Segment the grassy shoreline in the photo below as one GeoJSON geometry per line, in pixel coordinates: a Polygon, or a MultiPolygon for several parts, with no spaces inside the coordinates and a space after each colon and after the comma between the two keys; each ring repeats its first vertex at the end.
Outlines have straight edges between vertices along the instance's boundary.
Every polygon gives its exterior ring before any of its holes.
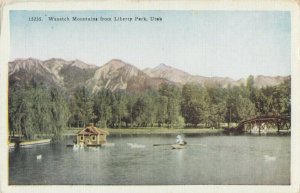
{"type": "MultiPolygon", "coordinates": [[[[222,128],[215,129],[209,128],[189,128],[179,129],[171,128],[173,129],[167,128],[159,128],[156,127],[152,128],[111,128],[103,129],[109,132],[111,134],[219,134],[224,133],[224,129],[222,128]]],[[[64,130],[62,134],[64,136],[68,136],[77,135],[77,132],[81,131],[84,128],[70,128],[65,130],[64,130]]],[[[277,129],[269,129],[267,134],[277,134],[277,129]]],[[[285,133],[287,132],[282,132],[285,133]]],[[[254,134],[256,133],[251,133],[254,134]]]]}
{"type": "MultiPolygon", "coordinates": [[[[207,128],[190,128],[178,129],[172,128],[174,129],[166,128],[117,128],[119,129],[112,128],[108,128],[104,130],[108,131],[111,134],[141,134],[208,134],[206,135],[212,134],[212,135],[216,134],[216,135],[224,133],[224,129],[221,128],[217,129],[207,128]]],[[[62,136],[76,136],[78,131],[79,132],[84,128],[68,128],[63,131],[62,136]]],[[[24,144],[31,143],[33,144],[38,143],[41,141],[46,140],[51,138],[48,134],[46,138],[40,134],[38,138],[29,140],[24,140],[23,142],[24,144]]],[[[268,130],[268,135],[278,135],[277,130],[275,129],[270,129],[272,130],[268,130]]],[[[14,145],[13,141],[8,141],[9,144],[12,148],[14,145]]],[[[282,134],[290,134],[289,132],[285,132],[282,134]]]]}
{"type": "MultiPolygon", "coordinates": [[[[221,133],[225,130],[221,129],[201,128],[189,128],[181,129],[157,128],[121,128],[115,129],[109,128],[104,130],[108,131],[111,134],[190,134],[199,134],[197,133],[204,134],[212,134],[221,133]]],[[[76,135],[76,133],[81,130],[83,129],[81,128],[71,128],[73,129],[68,129],[63,132],[63,135],[76,135]]]]}

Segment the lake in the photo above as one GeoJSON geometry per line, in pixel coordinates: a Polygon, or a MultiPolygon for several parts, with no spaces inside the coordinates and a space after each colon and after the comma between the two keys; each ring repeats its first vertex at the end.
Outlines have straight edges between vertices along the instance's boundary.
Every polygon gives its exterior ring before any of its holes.
{"type": "Polygon", "coordinates": [[[182,135],[189,145],[184,149],[172,150],[170,146],[153,146],[153,144],[159,144],[174,143],[177,135],[173,134],[158,134],[154,135],[108,135],[108,143],[114,143],[114,147],[88,148],[76,150],[65,145],[71,143],[73,138],[69,138],[59,144],[55,144],[14,149],[9,152],[9,184],[16,185],[42,184],[69,185],[73,184],[84,185],[90,184],[97,185],[166,185],[170,184],[191,185],[228,185],[232,184],[239,185],[245,184],[250,185],[290,185],[290,136],[227,136],[219,135],[213,136],[198,134],[182,135]],[[37,155],[42,155],[42,159],[37,159],[37,155]],[[133,147],[130,143],[138,144],[133,147]]]}

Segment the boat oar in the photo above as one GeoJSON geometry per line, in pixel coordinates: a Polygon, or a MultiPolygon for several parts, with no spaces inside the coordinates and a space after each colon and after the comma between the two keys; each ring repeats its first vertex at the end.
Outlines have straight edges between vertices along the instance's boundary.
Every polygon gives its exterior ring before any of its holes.
{"type": "Polygon", "coordinates": [[[191,145],[198,146],[202,146],[206,147],[208,145],[204,144],[188,144],[191,145]]]}
{"type": "Polygon", "coordinates": [[[153,144],[153,146],[161,146],[172,145],[174,144],[153,144]]]}

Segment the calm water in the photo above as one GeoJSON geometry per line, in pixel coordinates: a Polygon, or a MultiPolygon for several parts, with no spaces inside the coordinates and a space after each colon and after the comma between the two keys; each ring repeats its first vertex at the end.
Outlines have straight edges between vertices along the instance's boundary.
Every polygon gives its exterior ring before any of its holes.
{"type": "Polygon", "coordinates": [[[177,135],[109,135],[108,139],[110,143],[114,143],[115,147],[95,148],[87,148],[76,151],[65,145],[73,140],[71,139],[61,144],[38,146],[13,150],[9,154],[10,176],[9,178],[10,184],[101,184],[105,185],[116,184],[124,185],[133,184],[166,184],[197,184],[201,185],[214,184],[290,184],[290,136],[281,137],[277,136],[219,136],[185,135],[184,137],[189,145],[186,149],[177,150],[173,150],[168,146],[163,146],[153,147],[153,144],[166,143],[173,143],[177,135]],[[139,148],[132,148],[126,143],[135,143],[141,145],[139,148]],[[42,154],[42,160],[37,160],[36,155],[42,154]]]}

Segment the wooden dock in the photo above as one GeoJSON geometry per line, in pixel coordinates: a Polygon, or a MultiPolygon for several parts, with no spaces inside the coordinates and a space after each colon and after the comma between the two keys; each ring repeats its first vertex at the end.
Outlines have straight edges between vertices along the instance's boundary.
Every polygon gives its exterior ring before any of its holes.
{"type": "Polygon", "coordinates": [[[50,144],[51,140],[52,139],[40,139],[42,140],[28,141],[20,141],[16,143],[15,142],[9,143],[9,148],[22,147],[28,147],[36,145],[41,145],[50,144]]]}

